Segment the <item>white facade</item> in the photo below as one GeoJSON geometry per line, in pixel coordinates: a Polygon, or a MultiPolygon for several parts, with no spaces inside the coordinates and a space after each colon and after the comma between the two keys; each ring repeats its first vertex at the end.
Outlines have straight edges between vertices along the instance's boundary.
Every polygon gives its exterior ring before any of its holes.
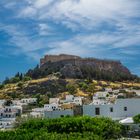
{"type": "Polygon", "coordinates": [[[108,95],[109,95],[108,91],[99,91],[101,92],[96,92],[93,97],[93,99],[96,98],[106,98],[107,96],[108,95]]]}
{"type": "Polygon", "coordinates": [[[108,103],[107,100],[103,99],[93,98],[93,102],[90,104],[99,105],[103,105],[108,103]]]}
{"type": "Polygon", "coordinates": [[[50,104],[46,104],[44,105],[44,109],[45,111],[49,111],[58,110],[58,106],[59,108],[58,104],[54,103],[50,104]]]}
{"type": "Polygon", "coordinates": [[[77,105],[82,105],[83,104],[82,101],[83,98],[81,97],[74,97],[73,103],[77,105]]]}
{"type": "Polygon", "coordinates": [[[72,95],[66,95],[66,102],[73,102],[74,98],[74,96],[72,95]]]}
{"type": "Polygon", "coordinates": [[[13,128],[14,122],[15,121],[10,120],[12,121],[1,120],[0,123],[0,129],[8,129],[13,128]]]}
{"type": "Polygon", "coordinates": [[[21,99],[21,103],[29,104],[30,103],[36,103],[37,102],[37,98],[23,98],[25,99],[21,99]]]}
{"type": "Polygon", "coordinates": [[[140,97],[140,90],[133,90],[133,92],[136,92],[136,95],[140,97]]]}
{"type": "Polygon", "coordinates": [[[127,117],[132,117],[138,114],[140,114],[140,99],[136,98],[136,99],[134,98],[130,98],[132,99],[117,99],[115,103],[113,104],[109,103],[111,104],[101,104],[97,105],[93,104],[87,105],[83,105],[83,115],[96,116],[100,116],[109,117],[115,120],[118,120],[123,119],[127,117]]]}
{"type": "Polygon", "coordinates": [[[82,99],[83,101],[83,97],[75,97],[72,95],[66,95],[66,99],[64,100],[60,100],[60,103],[64,104],[67,103],[72,103],[78,105],[82,105],[83,103],[82,99]]]}
{"type": "Polygon", "coordinates": [[[22,107],[20,106],[6,106],[2,108],[0,108],[0,129],[8,129],[12,128],[17,116],[18,116],[22,114],[22,107]]]}
{"type": "Polygon", "coordinates": [[[13,105],[23,106],[22,105],[21,100],[12,100],[13,105]]]}
{"type": "Polygon", "coordinates": [[[5,107],[0,109],[0,119],[7,118],[7,119],[16,118],[16,116],[20,115],[22,112],[22,107],[20,106],[5,106],[5,107]]]}
{"type": "Polygon", "coordinates": [[[6,101],[7,100],[0,100],[0,106],[3,106],[6,101]]]}
{"type": "Polygon", "coordinates": [[[30,112],[30,116],[34,118],[40,118],[44,116],[44,113],[36,112],[30,112]]]}

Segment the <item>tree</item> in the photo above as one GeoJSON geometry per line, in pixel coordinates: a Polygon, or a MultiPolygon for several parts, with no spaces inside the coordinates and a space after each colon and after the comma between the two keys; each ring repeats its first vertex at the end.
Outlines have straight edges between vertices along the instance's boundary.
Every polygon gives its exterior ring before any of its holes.
{"type": "Polygon", "coordinates": [[[23,87],[23,82],[19,82],[17,86],[22,89],[23,87]]]}
{"type": "Polygon", "coordinates": [[[15,76],[15,77],[19,77],[20,75],[19,71],[15,76]]]}
{"type": "Polygon", "coordinates": [[[18,77],[14,77],[10,79],[9,82],[10,83],[16,83],[20,81],[20,78],[18,77]]]}
{"type": "Polygon", "coordinates": [[[69,93],[72,94],[76,94],[77,92],[77,87],[76,86],[71,84],[67,84],[66,88],[69,93]]]}
{"type": "Polygon", "coordinates": [[[19,76],[20,81],[24,80],[23,79],[23,75],[22,72],[19,76]]]}
{"type": "Polygon", "coordinates": [[[2,84],[0,84],[0,89],[3,89],[4,87],[4,85],[2,84]]]}
{"type": "Polygon", "coordinates": [[[10,81],[8,77],[7,76],[3,82],[3,84],[9,84],[10,81]]]}
{"type": "Polygon", "coordinates": [[[139,114],[135,116],[134,115],[133,119],[135,123],[140,123],[140,114],[139,114]]]}
{"type": "Polygon", "coordinates": [[[24,76],[22,79],[24,80],[22,81],[30,81],[32,78],[28,76],[24,76]]]}

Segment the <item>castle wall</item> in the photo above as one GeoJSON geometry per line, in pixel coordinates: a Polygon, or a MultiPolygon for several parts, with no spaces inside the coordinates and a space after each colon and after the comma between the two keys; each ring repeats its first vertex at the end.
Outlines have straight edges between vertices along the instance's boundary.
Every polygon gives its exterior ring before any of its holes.
{"type": "Polygon", "coordinates": [[[76,59],[80,59],[80,57],[72,55],[69,55],[62,54],[58,55],[45,55],[43,59],[42,57],[40,60],[40,65],[46,64],[45,63],[50,61],[51,62],[56,62],[64,60],[76,59]]]}

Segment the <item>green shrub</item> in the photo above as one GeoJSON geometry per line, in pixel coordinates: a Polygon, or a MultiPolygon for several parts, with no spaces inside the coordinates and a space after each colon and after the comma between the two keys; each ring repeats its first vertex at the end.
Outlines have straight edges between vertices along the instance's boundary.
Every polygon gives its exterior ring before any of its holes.
{"type": "Polygon", "coordinates": [[[0,89],[3,89],[4,87],[4,85],[2,84],[0,84],[0,89]]]}
{"type": "Polygon", "coordinates": [[[134,115],[133,119],[135,123],[140,123],[140,114],[139,114],[135,116],[134,115]]]}
{"type": "Polygon", "coordinates": [[[23,123],[16,129],[12,131],[0,132],[0,140],[50,140],[98,140],[113,140],[118,139],[121,135],[122,130],[121,129],[121,125],[107,118],[100,118],[80,117],[62,117],[64,118],[54,119],[31,119],[23,123]]]}

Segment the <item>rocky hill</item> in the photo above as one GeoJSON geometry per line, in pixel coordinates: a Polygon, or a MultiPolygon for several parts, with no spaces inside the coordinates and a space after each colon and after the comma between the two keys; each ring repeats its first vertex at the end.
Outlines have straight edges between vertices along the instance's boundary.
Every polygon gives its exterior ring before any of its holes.
{"type": "Polygon", "coordinates": [[[78,56],[62,54],[60,55],[47,55],[43,58],[40,61],[40,66],[39,66],[32,70],[27,71],[27,75],[33,78],[38,79],[36,78],[41,78],[48,75],[56,73],[57,74],[62,78],[67,78],[82,79],[86,79],[91,78],[89,79],[105,80],[118,81],[129,80],[133,80],[137,77],[133,75],[132,75],[130,71],[124,66],[122,64],[120,61],[107,60],[103,60],[92,58],[82,58],[78,56]]]}

